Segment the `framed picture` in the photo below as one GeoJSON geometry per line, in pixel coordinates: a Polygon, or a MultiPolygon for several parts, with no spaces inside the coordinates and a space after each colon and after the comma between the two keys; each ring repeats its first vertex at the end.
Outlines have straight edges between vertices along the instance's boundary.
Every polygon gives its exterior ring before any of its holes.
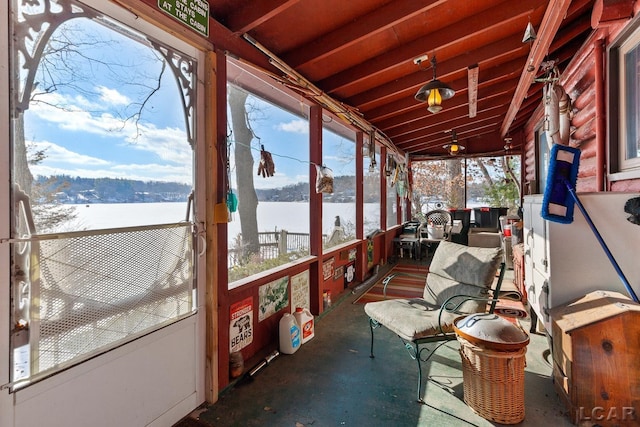
{"type": "Polygon", "coordinates": [[[324,262],[322,266],[323,274],[323,278],[325,281],[331,279],[333,276],[334,271],[335,259],[336,258],[332,257],[324,262]]]}

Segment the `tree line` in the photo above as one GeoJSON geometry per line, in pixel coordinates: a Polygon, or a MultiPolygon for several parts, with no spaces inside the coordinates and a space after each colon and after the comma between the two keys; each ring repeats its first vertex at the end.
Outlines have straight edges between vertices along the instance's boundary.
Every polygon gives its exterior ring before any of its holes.
{"type": "Polygon", "coordinates": [[[58,175],[47,177],[36,177],[36,184],[43,189],[45,194],[52,194],[59,203],[130,203],[153,202],[177,202],[186,201],[192,189],[191,185],[176,182],[144,181],[119,178],[93,178],[73,177],[65,175],[58,175]]]}

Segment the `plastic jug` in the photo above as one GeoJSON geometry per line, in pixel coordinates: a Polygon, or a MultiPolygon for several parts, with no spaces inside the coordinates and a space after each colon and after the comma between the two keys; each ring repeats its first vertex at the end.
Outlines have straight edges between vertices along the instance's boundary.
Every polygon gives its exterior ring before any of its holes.
{"type": "Polygon", "coordinates": [[[314,337],[314,317],[307,308],[297,307],[294,315],[297,322],[300,327],[302,336],[302,345],[308,341],[314,337]]]}
{"type": "Polygon", "coordinates": [[[294,315],[287,313],[280,319],[279,326],[279,336],[280,352],[286,354],[292,354],[297,351],[301,344],[301,338],[300,329],[294,315]]]}

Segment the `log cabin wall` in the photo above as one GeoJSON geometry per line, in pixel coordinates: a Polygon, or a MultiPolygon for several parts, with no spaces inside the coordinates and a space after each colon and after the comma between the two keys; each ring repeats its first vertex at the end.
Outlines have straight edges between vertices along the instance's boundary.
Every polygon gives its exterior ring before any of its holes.
{"type": "MultiPolygon", "coordinates": [[[[640,191],[640,178],[614,181],[607,180],[609,144],[614,142],[607,141],[607,129],[610,118],[607,111],[606,98],[608,93],[607,82],[607,48],[615,38],[631,21],[631,15],[635,16],[640,10],[640,6],[627,2],[624,10],[607,10],[605,1],[605,10],[594,11],[591,24],[594,29],[590,37],[575,55],[560,77],[560,83],[572,100],[572,110],[570,122],[570,146],[580,148],[581,152],[579,173],[576,186],[578,192],[617,191],[626,192],[640,191]]],[[[539,181],[539,170],[548,159],[541,158],[538,135],[543,132],[544,112],[544,100],[540,98],[540,104],[524,128],[525,140],[523,151],[523,194],[540,194],[543,187],[539,181]]],[[[616,2],[616,7],[620,7],[621,2],[616,2]]]]}

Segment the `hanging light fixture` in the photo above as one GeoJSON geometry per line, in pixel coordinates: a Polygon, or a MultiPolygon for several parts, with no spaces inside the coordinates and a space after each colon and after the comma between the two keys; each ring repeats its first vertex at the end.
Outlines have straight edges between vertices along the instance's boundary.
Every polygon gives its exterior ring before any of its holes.
{"type": "MultiPolygon", "coordinates": [[[[435,54],[431,60],[433,71],[433,79],[419,89],[415,96],[415,99],[422,102],[427,102],[429,106],[428,111],[436,113],[442,110],[441,101],[452,98],[456,92],[451,87],[437,79],[436,70],[436,66],[437,64],[435,54]]],[[[418,65],[422,62],[420,58],[415,61],[418,65]]]]}
{"type": "Polygon", "coordinates": [[[457,135],[455,130],[451,130],[452,134],[452,140],[450,144],[447,144],[442,147],[446,150],[447,150],[450,155],[454,156],[458,154],[465,149],[465,147],[459,144],[457,139],[457,135]]]}
{"type": "Polygon", "coordinates": [[[512,149],[512,138],[510,137],[505,137],[504,139],[505,143],[504,148],[507,152],[512,149]]]}

